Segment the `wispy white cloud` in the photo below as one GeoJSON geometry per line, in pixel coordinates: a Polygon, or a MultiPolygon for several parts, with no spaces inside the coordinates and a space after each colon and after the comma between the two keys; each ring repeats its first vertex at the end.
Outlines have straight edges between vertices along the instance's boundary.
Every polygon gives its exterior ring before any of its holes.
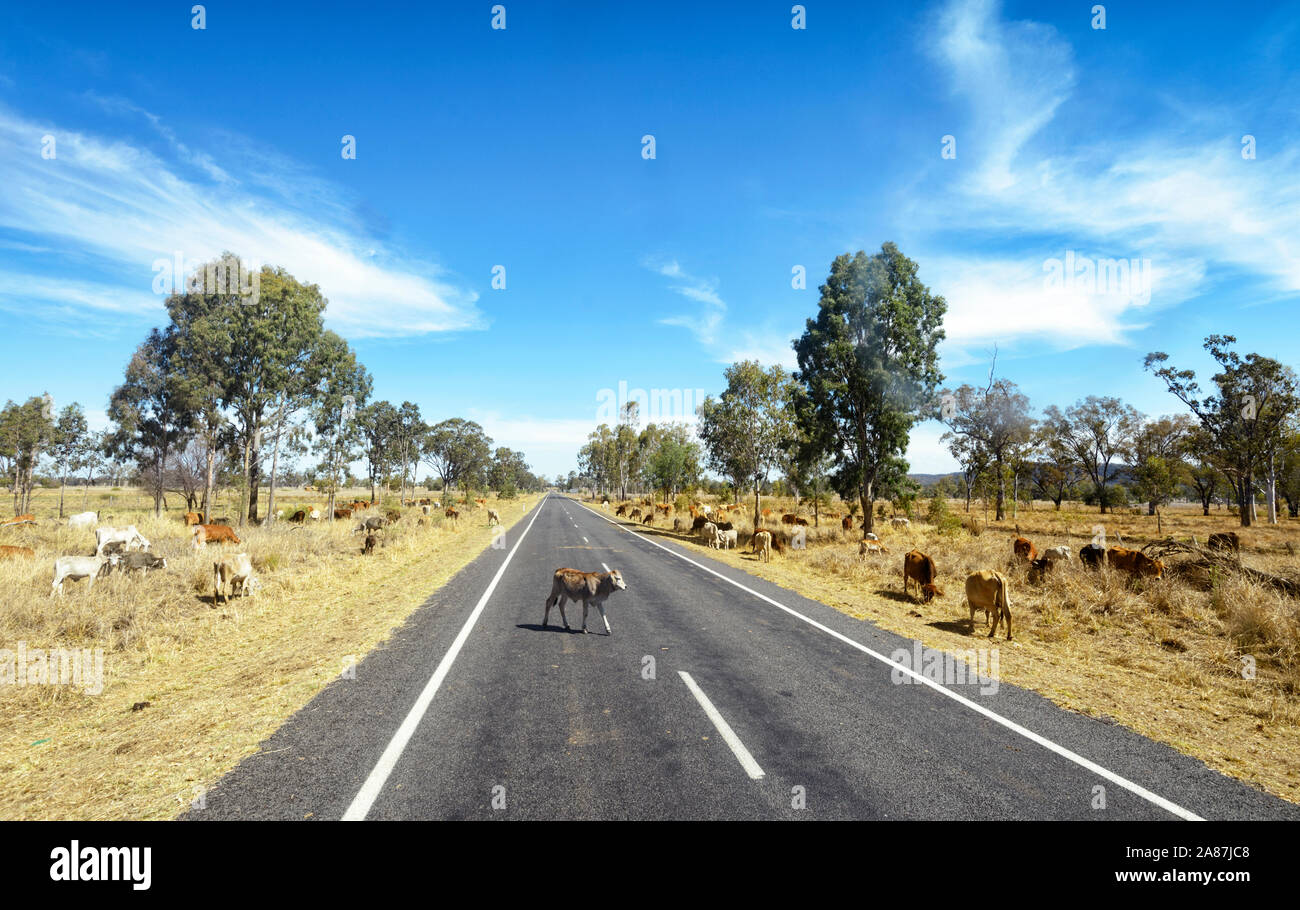
{"type": "Polygon", "coordinates": [[[643,265],[663,276],[680,282],[669,286],[671,290],[689,300],[702,305],[702,309],[692,314],[679,314],[660,319],[661,324],[683,327],[691,331],[699,343],[711,347],[717,339],[717,334],[727,312],[727,306],[718,293],[718,280],[714,278],[702,278],[687,274],[676,260],[656,263],[647,260],[643,265]]]}
{"type": "Polygon", "coordinates": [[[5,245],[50,247],[61,254],[61,265],[73,260],[86,267],[73,279],[63,270],[28,284],[6,285],[1,303],[10,307],[29,301],[38,309],[51,301],[98,310],[146,312],[161,305],[161,298],[151,292],[154,262],[181,250],[187,262],[202,262],[230,250],[254,262],[282,266],[301,279],[317,283],[330,302],[326,321],[349,337],[410,335],[479,328],[483,320],[476,306],[477,296],[440,265],[389,249],[356,226],[351,207],[326,184],[283,169],[275,155],[263,155],[254,172],[235,176],[207,153],[191,151],[154,116],[121,98],[93,98],[105,111],[146,119],[167,139],[173,161],[139,145],[36,123],[0,107],[0,230],[11,233],[5,245]],[[41,137],[48,133],[56,138],[56,157],[49,161],[41,156],[41,137]]]}

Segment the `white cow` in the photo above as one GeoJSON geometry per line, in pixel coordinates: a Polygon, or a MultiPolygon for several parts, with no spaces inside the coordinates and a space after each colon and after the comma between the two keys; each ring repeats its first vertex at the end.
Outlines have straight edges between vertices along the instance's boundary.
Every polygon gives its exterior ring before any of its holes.
{"type": "Polygon", "coordinates": [[[714,546],[717,548],[726,549],[737,547],[737,530],[733,528],[728,530],[724,530],[718,529],[715,534],[714,546]]]}
{"type": "Polygon", "coordinates": [[[71,515],[68,520],[68,528],[73,529],[87,527],[94,527],[98,520],[98,512],[92,512],[88,511],[71,515]]]}
{"type": "Polygon", "coordinates": [[[77,580],[87,578],[87,591],[92,590],[95,578],[109,574],[118,561],[118,557],[95,556],[91,557],[79,556],[64,556],[56,559],[52,586],[51,597],[63,594],[63,582],[68,579],[77,580]]]}
{"type": "Polygon", "coordinates": [[[704,524],[701,529],[702,536],[707,540],[711,548],[717,548],[719,531],[715,524],[710,522],[704,524]]]}
{"type": "Polygon", "coordinates": [[[1073,560],[1073,555],[1069,546],[1065,545],[1062,545],[1043,550],[1042,557],[1047,559],[1053,563],[1060,561],[1067,562],[1073,560]]]}
{"type": "Polygon", "coordinates": [[[247,553],[239,553],[218,561],[214,562],[214,595],[213,600],[214,606],[220,598],[228,602],[231,595],[250,596],[260,588],[259,580],[254,577],[252,562],[247,553]]]}
{"type": "Polygon", "coordinates": [[[904,517],[894,517],[891,522],[892,527],[896,529],[902,529],[910,527],[910,520],[904,517]]]}
{"type": "Polygon", "coordinates": [[[104,527],[96,529],[96,556],[102,556],[106,547],[113,544],[122,543],[127,550],[138,548],[148,550],[151,546],[150,542],[138,531],[134,525],[130,525],[125,528],[104,527]]]}

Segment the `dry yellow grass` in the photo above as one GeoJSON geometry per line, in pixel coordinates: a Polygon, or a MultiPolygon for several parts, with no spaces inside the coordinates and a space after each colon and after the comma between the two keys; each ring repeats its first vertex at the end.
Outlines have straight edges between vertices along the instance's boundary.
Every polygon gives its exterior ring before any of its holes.
{"type": "MultiPolygon", "coordinates": [[[[320,689],[381,642],[429,595],[491,543],[485,511],[464,512],[455,529],[436,512],[419,528],[419,509],[409,509],[372,557],[360,556],[361,535],[350,534],[354,521],[236,529],[243,543],[192,551],[177,512],[163,519],[115,508],[116,524],[135,523],[169,565],[141,579],[112,575],[87,592],[84,581],[66,583],[64,598],[49,598],[54,556],[93,552],[93,535],[89,530],[69,531],[48,517],[58,502],[47,494],[37,502],[38,525],[0,529],[0,542],[35,548],[36,560],[0,561],[0,649],[103,648],[105,680],[102,693],[94,696],[70,685],[0,685],[0,819],[163,819],[178,815],[200,791],[236,765],[320,689]],[[219,553],[249,552],[264,584],[256,596],[212,605],[212,563],[219,553]]],[[[518,521],[539,499],[533,496],[491,503],[507,526],[518,521]]],[[[301,494],[283,499],[283,505],[321,501],[301,494]]]]}
{"type": "MultiPolygon", "coordinates": [[[[889,555],[858,559],[859,529],[845,533],[834,518],[809,531],[808,550],[785,552],[766,565],[744,550],[752,533],[749,509],[732,517],[743,541],[741,550],[715,551],[696,538],[671,533],[672,519],[657,518],[653,531],[685,541],[705,555],[743,569],[851,615],[952,653],[972,646],[963,580],[976,569],[996,569],[1009,575],[1014,641],[999,639],[1001,680],[1044,694],[1063,707],[1112,719],[1290,801],[1300,802],[1300,602],[1233,572],[1215,578],[1171,564],[1166,578],[1134,582],[1108,569],[1088,572],[1077,563],[1078,549],[1092,539],[1094,525],[1104,524],[1108,544],[1138,547],[1164,536],[1203,543],[1213,531],[1237,530],[1242,536],[1242,563],[1273,574],[1300,577],[1300,520],[1241,529],[1228,509],[1203,517],[1198,509],[1180,507],[1167,511],[1158,536],[1155,518],[1125,512],[1105,516],[1080,508],[1057,511],[1039,503],[1032,511],[1021,508],[1018,518],[986,525],[980,511],[978,537],[963,530],[945,533],[915,517],[909,529],[897,530],[878,520],[876,527],[889,555]],[[1011,543],[1018,530],[1040,548],[1069,543],[1077,560],[1038,586],[1028,585],[1025,568],[1011,565],[1011,543]],[[902,596],[902,556],[914,547],[935,559],[945,596],[928,604],[902,596]],[[1255,679],[1244,678],[1243,657],[1254,661],[1255,679]]],[[[792,501],[767,500],[775,515],[795,511],[792,501]]],[[[984,615],[979,613],[976,634],[984,639],[984,615]]],[[[949,508],[964,519],[963,504],[953,501],[949,508]]],[[[831,511],[847,512],[838,502],[831,511]]]]}

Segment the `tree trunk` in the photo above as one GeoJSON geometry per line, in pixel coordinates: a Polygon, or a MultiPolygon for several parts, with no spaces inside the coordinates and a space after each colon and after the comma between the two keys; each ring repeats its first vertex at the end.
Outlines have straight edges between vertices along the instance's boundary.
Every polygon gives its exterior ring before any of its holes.
{"type": "Polygon", "coordinates": [[[239,527],[245,526],[249,514],[250,498],[250,468],[252,441],[251,436],[244,440],[242,458],[242,474],[243,484],[239,512],[239,527]]]}
{"type": "Polygon", "coordinates": [[[873,503],[874,499],[873,482],[868,482],[860,486],[859,493],[860,504],[863,514],[863,521],[862,526],[863,538],[874,529],[874,522],[873,503]]]}
{"type": "Polygon", "coordinates": [[[1005,472],[1001,462],[997,462],[995,467],[998,474],[998,485],[996,498],[995,521],[1003,521],[1005,518],[1004,502],[1005,496],[1005,472]]]}
{"type": "Polygon", "coordinates": [[[250,467],[249,510],[249,521],[256,525],[259,521],[259,498],[261,475],[260,459],[255,452],[250,467]]]}
{"type": "Polygon", "coordinates": [[[205,457],[205,480],[203,498],[203,523],[208,525],[211,521],[211,514],[215,480],[215,468],[216,452],[215,439],[209,435],[205,457]]]}
{"type": "Polygon", "coordinates": [[[274,438],[271,474],[268,495],[268,509],[267,522],[275,522],[276,512],[275,500],[277,487],[278,465],[278,457],[283,426],[276,430],[274,438]]]}
{"type": "Polygon", "coordinates": [[[61,478],[59,506],[59,517],[61,520],[64,516],[64,496],[66,484],[66,471],[61,478]]]}
{"type": "Polygon", "coordinates": [[[1251,527],[1253,515],[1253,486],[1251,474],[1247,473],[1237,482],[1237,494],[1238,498],[1240,523],[1242,527],[1251,527]]]}
{"type": "Polygon", "coordinates": [[[756,529],[760,527],[761,518],[760,499],[760,487],[756,482],[755,486],[753,527],[756,529]]]}
{"type": "Polygon", "coordinates": [[[1266,481],[1266,488],[1268,519],[1268,524],[1278,524],[1278,512],[1275,456],[1271,453],[1267,461],[1266,481]]]}

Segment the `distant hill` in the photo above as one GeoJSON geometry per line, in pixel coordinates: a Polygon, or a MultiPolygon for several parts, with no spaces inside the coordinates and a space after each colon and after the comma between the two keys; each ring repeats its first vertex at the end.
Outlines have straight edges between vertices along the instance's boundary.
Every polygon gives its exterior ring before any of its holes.
{"type": "Polygon", "coordinates": [[[959,471],[946,474],[937,474],[909,473],[907,476],[919,484],[926,486],[933,484],[944,478],[949,478],[960,487],[962,475],[959,471]]]}

